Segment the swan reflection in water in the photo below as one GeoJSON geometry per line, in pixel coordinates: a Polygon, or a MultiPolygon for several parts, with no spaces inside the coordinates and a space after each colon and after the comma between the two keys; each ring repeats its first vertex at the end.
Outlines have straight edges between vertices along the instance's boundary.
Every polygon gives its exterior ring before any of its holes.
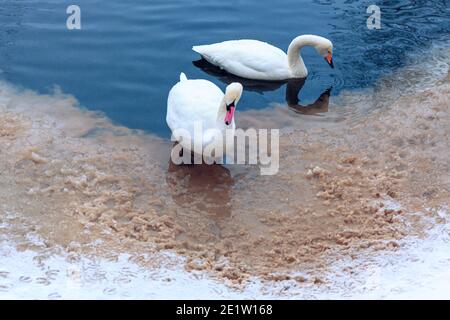
{"type": "Polygon", "coordinates": [[[217,78],[225,84],[229,84],[233,82],[240,82],[247,91],[252,91],[260,93],[277,90],[286,84],[286,103],[290,109],[297,113],[308,115],[314,115],[328,112],[329,100],[331,92],[331,88],[324,91],[315,102],[305,105],[300,104],[298,96],[305,83],[305,79],[294,79],[283,81],[266,81],[247,79],[231,74],[224,70],[210,63],[204,59],[193,61],[193,64],[208,74],[217,78]]]}
{"type": "Polygon", "coordinates": [[[201,214],[205,213],[215,220],[219,220],[227,218],[231,216],[231,208],[232,188],[234,184],[234,180],[228,169],[223,166],[214,164],[176,165],[170,160],[166,180],[169,187],[172,198],[177,205],[184,208],[188,208],[201,214]]]}

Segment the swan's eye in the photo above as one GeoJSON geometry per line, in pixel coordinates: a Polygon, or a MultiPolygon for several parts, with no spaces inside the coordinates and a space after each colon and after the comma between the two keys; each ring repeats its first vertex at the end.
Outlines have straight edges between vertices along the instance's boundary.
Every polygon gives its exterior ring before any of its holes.
{"type": "Polygon", "coordinates": [[[230,108],[233,107],[234,109],[235,105],[235,103],[233,100],[233,102],[226,106],[226,110],[229,111],[230,111],[230,108]]]}

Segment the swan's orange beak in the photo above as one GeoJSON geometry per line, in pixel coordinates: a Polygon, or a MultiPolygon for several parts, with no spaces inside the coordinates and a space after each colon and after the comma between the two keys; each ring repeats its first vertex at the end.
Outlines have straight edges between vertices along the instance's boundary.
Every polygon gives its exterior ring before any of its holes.
{"type": "Polygon", "coordinates": [[[334,68],[333,60],[332,55],[333,54],[329,53],[328,54],[325,58],[325,59],[332,69],[333,68],[334,68]]]}
{"type": "Polygon", "coordinates": [[[227,106],[227,111],[225,117],[225,124],[227,125],[231,124],[233,117],[235,109],[235,105],[234,104],[230,104],[232,105],[227,106]]]}

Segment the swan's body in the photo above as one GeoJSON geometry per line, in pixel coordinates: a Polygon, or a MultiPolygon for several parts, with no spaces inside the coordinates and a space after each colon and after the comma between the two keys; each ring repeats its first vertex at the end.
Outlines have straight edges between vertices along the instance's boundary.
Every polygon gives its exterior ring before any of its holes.
{"type": "Polygon", "coordinates": [[[209,62],[235,75],[245,78],[259,80],[284,80],[296,78],[304,78],[308,75],[308,71],[300,54],[301,48],[305,46],[313,46],[319,54],[323,56],[332,67],[332,43],[327,39],[319,36],[311,35],[303,35],[294,39],[289,46],[287,54],[282,50],[267,43],[255,40],[234,40],[208,45],[194,46],[193,50],[198,53],[209,62]]]}
{"type": "Polygon", "coordinates": [[[243,89],[241,84],[237,83],[233,83],[228,86],[225,95],[216,85],[209,81],[201,79],[197,80],[188,80],[183,73],[180,76],[180,81],[171,89],[168,97],[166,121],[173,134],[173,137],[186,149],[195,152],[192,148],[198,133],[197,129],[201,126],[202,149],[208,146],[214,145],[217,133],[222,134],[222,140],[216,142],[221,143],[225,141],[224,137],[226,130],[231,130],[227,133],[234,135],[235,123],[233,116],[235,107],[240,98],[243,89]]]}

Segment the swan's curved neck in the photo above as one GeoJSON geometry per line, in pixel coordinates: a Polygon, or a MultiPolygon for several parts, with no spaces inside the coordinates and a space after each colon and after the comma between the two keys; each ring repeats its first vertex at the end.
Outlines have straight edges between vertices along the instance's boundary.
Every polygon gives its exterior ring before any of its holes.
{"type": "Polygon", "coordinates": [[[293,40],[289,46],[287,56],[288,54],[288,61],[289,67],[292,73],[293,77],[298,78],[305,78],[308,73],[307,69],[301,56],[301,49],[305,46],[316,46],[317,42],[314,35],[302,35],[297,37],[293,40]]]}
{"type": "Polygon", "coordinates": [[[221,124],[225,123],[224,122],[225,116],[227,111],[226,108],[226,104],[225,97],[224,97],[221,102],[218,110],[217,117],[217,122],[221,124]]]}

